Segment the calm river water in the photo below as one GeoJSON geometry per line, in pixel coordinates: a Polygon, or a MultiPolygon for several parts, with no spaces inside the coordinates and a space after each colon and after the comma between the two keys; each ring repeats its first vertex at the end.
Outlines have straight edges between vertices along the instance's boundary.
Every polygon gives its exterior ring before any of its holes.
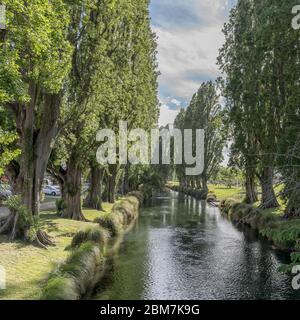
{"type": "Polygon", "coordinates": [[[217,208],[207,207],[205,202],[201,202],[189,197],[172,192],[158,195],[149,206],[142,209],[140,216],[131,232],[127,234],[119,252],[111,260],[110,267],[104,280],[97,289],[96,299],[129,299],[133,300],[148,299],[284,299],[300,299],[300,291],[293,290],[291,284],[291,277],[277,272],[279,265],[288,261],[289,255],[272,250],[269,244],[258,237],[254,231],[247,229],[241,231],[221,216],[217,208]]]}

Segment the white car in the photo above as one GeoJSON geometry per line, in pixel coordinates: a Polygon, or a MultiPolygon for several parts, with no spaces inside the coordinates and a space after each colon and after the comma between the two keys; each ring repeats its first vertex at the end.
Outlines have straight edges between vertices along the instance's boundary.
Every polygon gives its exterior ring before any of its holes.
{"type": "Polygon", "coordinates": [[[60,189],[57,187],[48,185],[43,188],[43,192],[44,194],[50,196],[48,195],[53,196],[60,196],[61,194],[60,189]]]}

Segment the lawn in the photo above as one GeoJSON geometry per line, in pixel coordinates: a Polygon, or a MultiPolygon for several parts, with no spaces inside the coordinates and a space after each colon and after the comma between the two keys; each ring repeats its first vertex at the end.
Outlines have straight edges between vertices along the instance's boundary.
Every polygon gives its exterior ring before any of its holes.
{"type": "Polygon", "coordinates": [[[209,187],[209,191],[210,193],[214,193],[217,197],[218,201],[221,201],[225,199],[230,198],[237,200],[241,200],[242,201],[245,196],[245,189],[240,187],[235,187],[229,188],[223,185],[213,185],[211,184],[207,187],[209,187]]]}
{"type": "MultiPolygon", "coordinates": [[[[6,290],[0,290],[0,299],[38,299],[41,287],[49,272],[54,268],[56,264],[64,260],[67,256],[69,252],[64,250],[71,242],[73,235],[79,230],[84,228],[89,225],[95,225],[90,222],[80,222],[58,218],[55,212],[41,212],[41,223],[43,227],[53,239],[56,245],[55,247],[51,247],[47,250],[42,249],[19,242],[9,243],[5,237],[0,237],[0,266],[4,267],[6,271],[6,290]]],[[[101,212],[94,210],[83,210],[86,218],[91,221],[100,216],[109,213],[113,205],[105,203],[103,205],[105,212],[101,212]]]]}
{"type": "MultiPolygon", "coordinates": [[[[245,197],[245,192],[244,188],[240,187],[235,187],[229,188],[224,185],[220,185],[210,184],[208,185],[209,189],[209,193],[214,193],[217,197],[218,201],[221,201],[228,198],[232,198],[236,200],[241,200],[245,197]]],[[[178,182],[174,181],[169,181],[168,184],[170,186],[178,186],[179,184],[178,182]]]]}

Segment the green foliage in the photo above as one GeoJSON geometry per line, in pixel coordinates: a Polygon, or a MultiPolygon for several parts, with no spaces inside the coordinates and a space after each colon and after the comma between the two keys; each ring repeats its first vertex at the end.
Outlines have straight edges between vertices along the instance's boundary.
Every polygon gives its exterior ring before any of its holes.
{"type": "Polygon", "coordinates": [[[236,200],[230,199],[226,199],[220,202],[220,209],[222,213],[228,217],[232,222],[240,224],[244,224],[249,226],[254,229],[261,231],[265,228],[275,226],[277,222],[278,218],[272,213],[266,212],[253,207],[252,205],[237,202],[236,200]]]}
{"type": "MultiPolygon", "coordinates": [[[[175,191],[181,193],[191,196],[197,199],[198,200],[207,200],[208,198],[208,194],[206,190],[200,190],[192,188],[183,187],[181,186],[167,185],[170,189],[175,191]]],[[[212,194],[209,195],[212,196],[212,194]]]]}
{"type": "Polygon", "coordinates": [[[132,190],[141,190],[142,194],[148,198],[152,196],[152,191],[161,190],[164,186],[167,180],[160,173],[160,167],[154,166],[138,165],[140,166],[131,166],[129,176],[129,183],[132,190]]]}
{"type": "Polygon", "coordinates": [[[237,168],[227,167],[220,166],[216,171],[212,178],[217,184],[221,184],[226,186],[231,189],[234,185],[242,185],[244,181],[243,172],[237,168]]]}
{"type": "MultiPolygon", "coordinates": [[[[187,185],[190,187],[192,183],[202,184],[201,188],[207,191],[208,188],[207,183],[210,178],[216,173],[219,165],[223,159],[223,149],[225,146],[227,138],[227,128],[224,116],[224,112],[219,102],[219,96],[217,92],[217,84],[210,81],[202,84],[198,91],[193,97],[190,104],[187,109],[180,112],[175,120],[174,127],[181,130],[188,129],[205,129],[204,148],[204,169],[202,175],[188,179],[185,174],[185,165],[175,165],[177,176],[181,185],[187,185]]],[[[196,149],[195,141],[193,141],[193,153],[196,149]]]]}
{"type": "Polygon", "coordinates": [[[208,193],[207,198],[207,202],[216,202],[217,201],[217,197],[216,194],[212,193],[208,193]]]}
{"type": "Polygon", "coordinates": [[[228,198],[223,200],[222,200],[219,206],[221,211],[221,213],[223,213],[227,215],[229,215],[230,211],[234,205],[238,204],[238,202],[237,201],[233,199],[228,198]]]}
{"type": "Polygon", "coordinates": [[[122,225],[116,215],[112,216],[111,214],[110,216],[106,216],[98,218],[95,219],[94,222],[95,223],[99,224],[101,227],[107,229],[112,237],[116,236],[120,234],[122,230],[122,225]]]}
{"type": "Polygon", "coordinates": [[[300,253],[298,252],[293,252],[291,255],[291,257],[292,263],[296,264],[298,263],[299,265],[300,261],[300,253]]]}
{"type": "MultiPolygon", "coordinates": [[[[284,195],[289,202],[286,213],[290,216],[300,216],[299,203],[299,157],[294,155],[299,153],[299,74],[300,70],[299,59],[299,34],[293,31],[290,25],[291,15],[291,8],[297,3],[293,0],[282,1],[264,0],[242,0],[237,3],[230,15],[230,19],[223,29],[226,40],[220,51],[219,62],[220,68],[224,73],[223,94],[226,99],[227,120],[229,125],[233,142],[231,149],[231,163],[244,170],[247,181],[253,181],[257,175],[262,185],[269,180],[268,193],[263,189],[262,201],[266,200],[264,194],[270,195],[272,190],[273,169],[276,165],[281,172],[286,188],[284,195]]],[[[274,193],[269,200],[273,205],[277,205],[274,193]]]]}
{"type": "Polygon", "coordinates": [[[106,215],[102,217],[94,219],[94,223],[99,224],[103,228],[107,229],[110,233],[111,236],[116,236],[126,229],[129,225],[138,215],[139,209],[141,203],[139,199],[143,196],[138,192],[138,197],[134,194],[130,195],[130,196],[123,199],[116,203],[113,207],[110,215],[106,215]]]}
{"type": "MultiPolygon", "coordinates": [[[[120,120],[127,120],[129,129],[137,127],[143,128],[149,131],[158,120],[157,77],[158,76],[156,58],[156,36],[151,32],[148,7],[149,2],[145,0],[135,1],[106,0],[101,2],[86,1],[85,6],[73,6],[76,14],[72,15],[75,28],[72,33],[76,49],[73,56],[72,70],[68,78],[60,120],[62,124],[66,123],[51,158],[51,166],[57,175],[63,171],[67,173],[73,170],[72,163],[75,158],[78,170],[83,170],[94,159],[99,144],[96,140],[96,134],[99,128],[109,128],[118,133],[120,120]],[[66,164],[66,170],[61,169],[62,163],[66,164]],[[81,21],[82,16],[86,17],[81,21]]],[[[123,168],[119,164],[116,169],[110,165],[105,168],[108,176],[115,180],[116,185],[119,183],[123,168]]],[[[67,185],[66,190],[71,196],[75,195],[72,185],[67,185]]],[[[106,188],[109,192],[113,191],[106,188]]]]}
{"type": "Polygon", "coordinates": [[[0,177],[4,172],[4,170],[6,166],[7,165],[13,160],[17,158],[20,154],[20,150],[15,146],[16,138],[17,140],[17,136],[15,133],[9,132],[5,132],[1,127],[0,129],[0,177]]]}
{"type": "Polygon", "coordinates": [[[143,204],[144,200],[144,196],[142,192],[136,191],[131,191],[133,192],[129,192],[128,195],[128,196],[135,197],[137,200],[138,198],[139,204],[140,207],[143,204]]]}
{"type": "Polygon", "coordinates": [[[66,37],[70,17],[69,14],[69,8],[64,0],[44,1],[34,0],[29,2],[22,0],[3,0],[1,3],[6,5],[6,16],[7,20],[6,25],[7,32],[4,43],[0,47],[1,56],[0,63],[1,67],[0,86],[5,101],[29,101],[30,98],[27,91],[27,85],[29,81],[33,81],[45,89],[50,92],[59,92],[63,81],[69,70],[70,64],[70,56],[72,48],[66,37]]]}
{"type": "Polygon", "coordinates": [[[104,260],[99,248],[93,243],[89,242],[85,242],[77,249],[72,252],[66,261],[57,268],[49,277],[41,295],[41,300],[75,300],[80,298],[85,295],[93,283],[99,271],[98,269],[101,265],[103,266],[104,260]]]}
{"type": "Polygon", "coordinates": [[[300,250],[300,221],[282,221],[279,223],[274,227],[269,227],[262,230],[261,229],[261,234],[269,239],[273,241],[276,246],[287,249],[295,249],[300,250]]]}
{"type": "Polygon", "coordinates": [[[56,208],[57,212],[59,215],[63,213],[66,208],[65,200],[61,198],[62,199],[57,199],[56,202],[56,208]]]}
{"type": "Polygon", "coordinates": [[[260,234],[280,248],[285,249],[300,250],[300,220],[290,220],[292,221],[282,220],[282,217],[275,215],[274,213],[267,210],[260,210],[247,204],[241,203],[231,199],[225,199],[220,204],[220,208],[221,212],[234,222],[248,225],[253,228],[259,230],[260,234]]]}
{"type": "Polygon", "coordinates": [[[65,277],[61,276],[62,277],[57,277],[49,279],[45,287],[44,287],[41,299],[44,300],[78,300],[80,297],[77,292],[76,288],[76,284],[73,280],[73,279],[69,277],[65,277]]]}
{"type": "Polygon", "coordinates": [[[112,210],[112,215],[119,215],[123,216],[123,221],[124,219],[123,225],[126,226],[130,224],[137,216],[139,208],[139,199],[134,196],[130,196],[132,197],[127,197],[124,199],[120,201],[115,204],[112,210]]]}
{"type": "Polygon", "coordinates": [[[83,243],[87,242],[91,242],[99,245],[101,247],[99,248],[104,248],[107,243],[109,236],[108,232],[104,229],[97,226],[95,227],[90,227],[80,231],[76,233],[72,240],[70,247],[72,249],[80,247],[83,243]]]}
{"type": "Polygon", "coordinates": [[[39,228],[39,217],[33,215],[29,213],[27,208],[26,207],[22,202],[21,197],[18,195],[14,195],[10,197],[5,201],[5,204],[10,210],[18,215],[18,222],[21,230],[26,230],[28,239],[27,240],[33,241],[35,238],[36,232],[39,228]]]}

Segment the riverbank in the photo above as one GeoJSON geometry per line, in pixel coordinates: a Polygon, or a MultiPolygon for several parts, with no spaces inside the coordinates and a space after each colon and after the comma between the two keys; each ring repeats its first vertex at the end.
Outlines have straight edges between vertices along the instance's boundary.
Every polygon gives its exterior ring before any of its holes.
{"type": "Polygon", "coordinates": [[[291,251],[300,251],[300,219],[288,220],[284,218],[284,210],[282,207],[278,208],[262,210],[254,206],[250,205],[230,199],[226,199],[221,202],[219,206],[222,214],[231,220],[235,224],[243,224],[248,226],[253,229],[257,230],[262,236],[266,238],[278,249],[291,251]]]}
{"type": "Polygon", "coordinates": [[[199,200],[214,199],[219,203],[219,207],[223,216],[225,216],[235,224],[242,224],[258,231],[260,235],[264,237],[274,245],[277,249],[292,251],[300,251],[300,219],[288,220],[284,219],[284,205],[281,203],[281,207],[272,209],[260,210],[257,203],[253,205],[254,206],[243,203],[245,192],[240,188],[229,188],[213,185],[209,185],[208,197],[202,197],[203,191],[189,188],[183,188],[173,183],[168,185],[168,188],[194,197],[199,200]]]}
{"type": "Polygon", "coordinates": [[[103,221],[113,221],[113,207],[117,207],[121,208],[120,205],[124,199],[120,199],[115,205],[104,203],[103,208],[105,212],[84,209],[83,213],[88,220],[94,222],[84,222],[62,219],[53,211],[42,212],[40,218],[41,227],[52,237],[55,243],[55,247],[50,247],[46,250],[20,242],[9,242],[5,236],[0,237],[0,264],[6,269],[6,290],[0,290],[0,298],[5,300],[16,299],[24,300],[29,299],[40,299],[43,293],[43,289],[47,283],[50,273],[53,274],[53,270],[57,270],[59,266],[64,265],[76,250],[64,250],[67,248],[71,249],[70,246],[75,235],[84,230],[98,228],[100,223],[99,219],[103,221]]]}
{"type": "Polygon", "coordinates": [[[105,278],[101,280],[92,298],[96,300],[150,300],[155,299],[196,300],[285,299],[292,299],[299,298],[299,293],[292,288],[290,275],[280,273],[278,269],[281,265],[289,262],[289,253],[278,251],[274,251],[266,241],[261,241],[255,232],[249,228],[237,228],[227,219],[221,217],[218,208],[212,207],[203,201],[198,201],[193,198],[185,197],[174,192],[164,192],[155,194],[153,198],[141,211],[138,222],[126,236],[122,245],[117,254],[112,256],[105,278]]]}
{"type": "Polygon", "coordinates": [[[66,260],[54,268],[50,274],[42,290],[40,299],[45,300],[78,300],[84,298],[88,298],[92,293],[95,286],[101,279],[105,273],[106,259],[119,245],[119,240],[126,232],[138,215],[140,206],[143,202],[143,196],[138,192],[134,192],[129,195],[119,200],[113,207],[110,214],[98,217],[94,220],[95,226],[90,226],[77,232],[72,239],[71,244],[65,249],[70,251],[70,254],[66,260]],[[109,241],[112,243],[108,246],[109,241]]]}
{"type": "MultiPolygon", "coordinates": [[[[245,191],[240,187],[234,187],[229,188],[223,185],[215,185],[209,184],[208,187],[209,189],[208,194],[210,195],[214,195],[217,200],[221,201],[228,198],[239,200],[243,198],[245,195],[245,191]]],[[[184,188],[180,187],[178,183],[174,182],[169,182],[166,187],[172,190],[193,196],[193,194],[198,193],[198,196],[199,200],[206,200],[207,198],[203,193],[191,188],[184,188]]]]}

